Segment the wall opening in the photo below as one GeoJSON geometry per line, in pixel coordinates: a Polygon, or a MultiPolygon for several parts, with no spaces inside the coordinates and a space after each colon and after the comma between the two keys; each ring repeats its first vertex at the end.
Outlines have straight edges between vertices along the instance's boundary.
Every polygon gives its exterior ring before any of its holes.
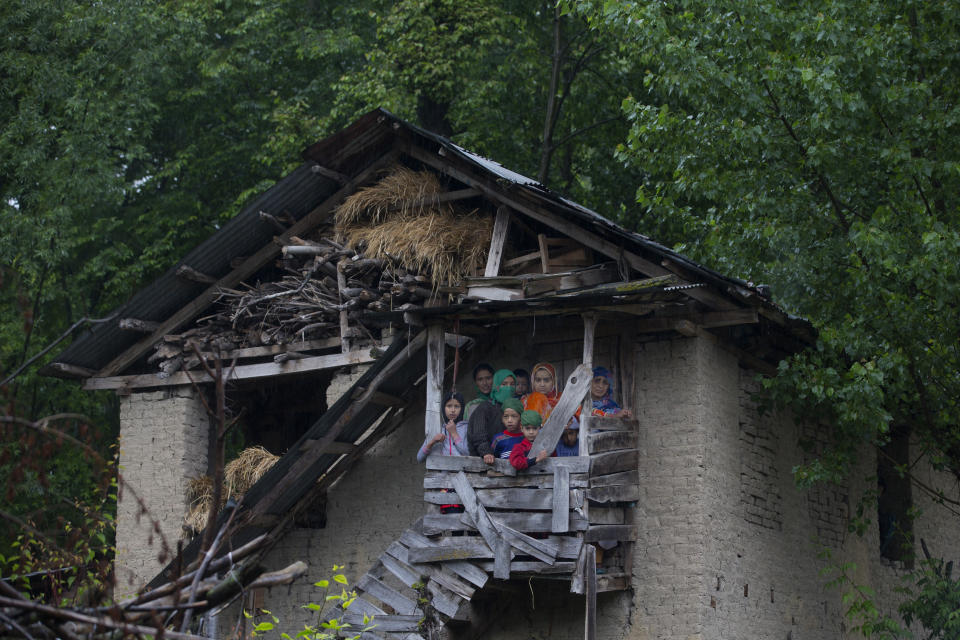
{"type": "Polygon", "coordinates": [[[878,451],[878,519],[880,552],[882,557],[890,560],[902,562],[906,568],[913,568],[913,548],[912,494],[910,479],[906,472],[909,462],[909,432],[904,427],[892,430],[890,441],[878,451]]]}

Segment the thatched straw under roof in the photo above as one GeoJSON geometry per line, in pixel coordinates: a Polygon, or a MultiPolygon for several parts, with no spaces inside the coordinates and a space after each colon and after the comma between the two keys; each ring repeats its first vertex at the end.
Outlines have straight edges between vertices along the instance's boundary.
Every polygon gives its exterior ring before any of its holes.
{"type": "Polygon", "coordinates": [[[457,283],[467,276],[474,275],[485,261],[493,225],[492,216],[458,211],[452,204],[431,202],[431,197],[442,193],[443,189],[436,175],[428,171],[416,172],[404,167],[397,167],[376,184],[361,190],[349,197],[336,211],[337,231],[351,247],[363,246],[365,256],[398,260],[400,266],[421,273],[428,271],[435,286],[457,283]]]}
{"type": "MultiPolygon", "coordinates": [[[[271,453],[261,446],[246,448],[224,468],[224,489],[222,493],[220,509],[230,497],[240,498],[275,464],[279,457],[271,453]]],[[[185,525],[197,532],[202,531],[206,526],[213,494],[212,480],[208,475],[188,480],[187,495],[190,507],[184,521],[185,525]]]]}

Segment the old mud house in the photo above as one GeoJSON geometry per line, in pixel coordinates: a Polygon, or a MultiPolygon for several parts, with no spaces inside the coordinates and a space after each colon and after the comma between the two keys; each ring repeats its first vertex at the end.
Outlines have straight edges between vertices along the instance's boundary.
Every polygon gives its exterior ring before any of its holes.
{"type": "MultiPolygon", "coordinates": [[[[188,484],[211,471],[211,419],[200,395],[214,385],[200,362],[218,352],[229,370],[225,399],[248,445],[262,445],[279,458],[244,493],[228,550],[270,532],[260,561],[272,569],[305,559],[310,572],[292,585],[246,593],[247,606],[271,609],[289,630],[300,628],[316,582],[339,562],[361,595],[347,615],[377,614],[376,637],[580,638],[585,632],[605,638],[844,638],[841,593],[823,589],[818,551],[829,548],[837,561],[856,561],[858,578],[889,604],[901,561],[874,529],[861,538],[847,533],[853,499],[866,485],[795,489],[790,469],[804,458],[799,443],[825,437],[820,428],[758,411],[752,398],[758,376],[815,339],[808,324],[777,307],[764,288],[715,273],[496,164],[380,110],[304,151],[305,162],[118,311],[118,322],[97,326],[57,357],[48,372],[82,379],[86,389],[115,389],[121,396],[121,466],[171,545],[187,536],[188,484]],[[439,429],[439,395],[454,384],[470,398],[474,388],[468,372],[480,360],[515,369],[545,360],[557,364],[568,413],[584,400],[584,365],[603,364],[614,371],[618,398],[635,419],[589,419],[581,423],[581,458],[551,459],[534,473],[488,468],[478,458],[413,458],[425,435],[439,429]],[[469,513],[440,514],[452,489],[469,513]],[[618,541],[597,566],[590,546],[601,540],[618,541]]],[[[117,537],[119,590],[134,591],[161,572],[156,545],[144,546],[146,521],[133,498],[121,500],[117,537]]],[[[930,509],[901,532],[955,550],[960,540],[930,509]]],[[[905,486],[896,488],[889,514],[927,506],[905,486]]],[[[877,454],[866,450],[856,479],[877,476],[877,454]]],[[[540,434],[547,447],[559,436],[559,417],[540,434]]],[[[224,635],[234,619],[223,614],[217,632],[224,635]]]]}

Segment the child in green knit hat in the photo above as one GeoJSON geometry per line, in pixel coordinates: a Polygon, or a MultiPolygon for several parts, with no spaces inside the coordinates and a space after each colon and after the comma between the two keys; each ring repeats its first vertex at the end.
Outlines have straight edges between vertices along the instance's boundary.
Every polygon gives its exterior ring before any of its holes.
{"type": "Polygon", "coordinates": [[[512,449],[523,437],[521,429],[521,415],[524,411],[521,401],[513,397],[507,397],[502,400],[502,424],[505,430],[493,438],[491,445],[494,457],[508,459],[512,449]]]}
{"type": "Polygon", "coordinates": [[[522,411],[520,419],[523,440],[515,444],[509,455],[510,465],[519,470],[526,469],[548,458],[551,453],[545,450],[539,452],[535,458],[528,458],[527,456],[540,431],[541,425],[541,417],[538,411],[531,410],[522,411]]]}

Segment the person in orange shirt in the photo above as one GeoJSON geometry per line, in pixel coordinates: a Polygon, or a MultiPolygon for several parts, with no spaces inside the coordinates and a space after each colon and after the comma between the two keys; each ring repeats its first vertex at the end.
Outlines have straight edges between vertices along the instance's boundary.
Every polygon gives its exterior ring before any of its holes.
{"type": "Polygon", "coordinates": [[[559,401],[560,395],[557,385],[557,376],[555,367],[551,363],[542,362],[535,364],[531,371],[533,391],[522,398],[524,409],[536,411],[540,414],[542,421],[546,421],[553,409],[559,401]]]}

